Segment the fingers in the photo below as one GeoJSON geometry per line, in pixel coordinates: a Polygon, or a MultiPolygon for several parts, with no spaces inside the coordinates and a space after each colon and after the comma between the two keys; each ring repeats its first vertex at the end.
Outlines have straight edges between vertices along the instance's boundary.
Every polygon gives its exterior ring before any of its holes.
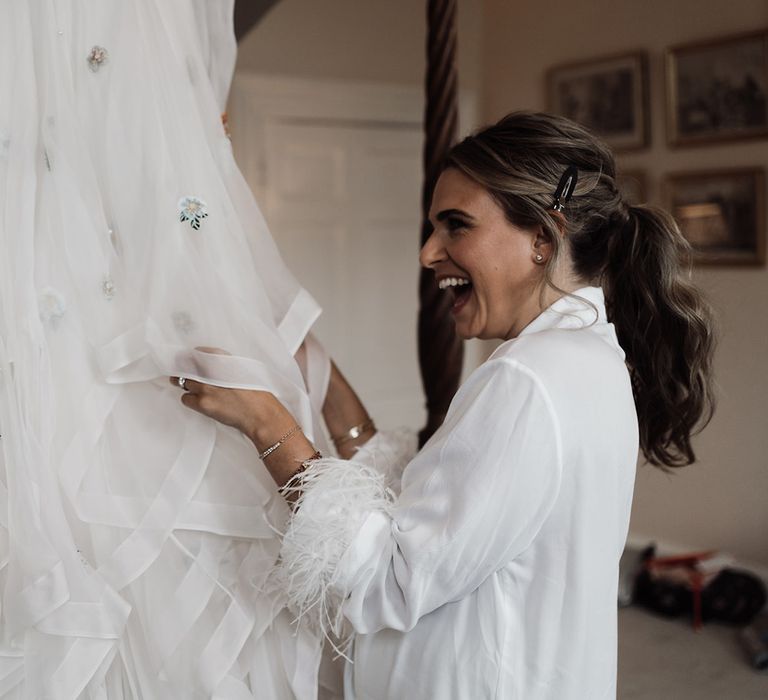
{"type": "Polygon", "coordinates": [[[181,397],[181,401],[183,405],[196,411],[200,412],[200,396],[195,394],[189,393],[184,393],[181,397]]]}
{"type": "Polygon", "coordinates": [[[168,379],[170,383],[175,386],[183,389],[186,393],[195,394],[201,394],[207,386],[202,383],[185,377],[183,382],[180,381],[181,377],[172,376],[168,379]]]}
{"type": "Polygon", "coordinates": [[[183,405],[203,415],[218,421],[226,425],[237,427],[237,417],[232,415],[232,410],[222,398],[221,394],[217,393],[218,387],[214,387],[197,382],[193,382],[192,390],[181,393],[180,400],[183,405]]]}
{"type": "Polygon", "coordinates": [[[212,406],[211,406],[209,397],[194,393],[186,392],[181,395],[181,402],[184,406],[193,410],[207,417],[214,417],[211,413],[212,406]]]}
{"type": "Polygon", "coordinates": [[[214,387],[196,381],[187,379],[185,386],[185,390],[180,397],[182,404],[205,415],[209,415],[211,410],[217,405],[215,390],[218,388],[214,387]]]}

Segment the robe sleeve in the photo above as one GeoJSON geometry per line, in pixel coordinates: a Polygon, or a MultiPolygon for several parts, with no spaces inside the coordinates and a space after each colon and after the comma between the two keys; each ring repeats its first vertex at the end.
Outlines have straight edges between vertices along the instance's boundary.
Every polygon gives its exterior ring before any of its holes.
{"type": "Polygon", "coordinates": [[[400,494],[402,474],[406,466],[416,454],[418,449],[418,437],[415,432],[405,429],[390,431],[380,431],[359,449],[355,455],[354,461],[370,466],[384,475],[386,485],[396,494],[400,494]]]}
{"type": "Polygon", "coordinates": [[[507,357],[488,361],[473,373],[454,399],[444,425],[404,470],[399,497],[389,488],[387,476],[370,462],[369,452],[360,451],[355,460],[322,459],[302,476],[302,493],[283,540],[280,565],[282,580],[293,612],[324,632],[340,633],[346,620],[357,633],[368,634],[385,628],[410,631],[420,618],[446,603],[464,598],[529,546],[549,515],[559,490],[562,468],[560,428],[547,392],[532,371],[507,357]]]}

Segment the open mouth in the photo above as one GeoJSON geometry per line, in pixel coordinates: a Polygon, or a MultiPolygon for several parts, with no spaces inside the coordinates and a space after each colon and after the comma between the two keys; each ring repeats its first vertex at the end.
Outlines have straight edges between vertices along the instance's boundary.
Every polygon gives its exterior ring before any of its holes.
{"type": "Polygon", "coordinates": [[[453,295],[453,301],[452,312],[456,313],[464,306],[471,296],[473,287],[472,283],[468,278],[456,277],[446,277],[438,281],[438,285],[441,290],[447,291],[453,295]]]}

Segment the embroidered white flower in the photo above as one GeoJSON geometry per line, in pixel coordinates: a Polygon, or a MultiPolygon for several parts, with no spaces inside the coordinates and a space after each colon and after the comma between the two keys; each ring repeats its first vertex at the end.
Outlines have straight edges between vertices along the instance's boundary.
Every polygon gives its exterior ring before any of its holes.
{"type": "Polygon", "coordinates": [[[113,300],[115,293],[115,286],[113,281],[110,276],[105,276],[102,282],[102,292],[107,299],[108,300],[113,300]]]}
{"type": "Polygon", "coordinates": [[[76,552],[80,560],[84,567],[90,568],[90,564],[82,552],[79,548],[76,548],[76,552]]]}
{"type": "Polygon", "coordinates": [[[189,221],[193,229],[199,230],[202,219],[208,216],[207,207],[206,203],[198,198],[191,196],[181,198],[178,203],[181,222],[189,221]]]}
{"type": "Polygon", "coordinates": [[[94,46],[88,55],[87,61],[92,72],[97,72],[103,64],[107,62],[108,58],[108,53],[105,48],[98,46],[94,46]]]}
{"type": "Polygon", "coordinates": [[[60,320],[64,315],[66,311],[66,302],[62,294],[52,287],[46,287],[39,292],[38,303],[40,318],[44,323],[48,323],[51,327],[56,328],[60,320]]]}
{"type": "Polygon", "coordinates": [[[7,161],[10,148],[11,141],[10,137],[6,131],[0,130],[0,161],[7,161]]]}
{"type": "Polygon", "coordinates": [[[194,329],[194,322],[190,314],[184,311],[177,311],[172,313],[171,318],[174,325],[178,332],[184,335],[186,335],[194,329]]]}

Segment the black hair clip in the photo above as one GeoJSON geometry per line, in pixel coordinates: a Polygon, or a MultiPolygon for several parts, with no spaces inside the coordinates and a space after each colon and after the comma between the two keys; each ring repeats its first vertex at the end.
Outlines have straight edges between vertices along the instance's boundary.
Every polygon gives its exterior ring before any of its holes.
{"type": "Polygon", "coordinates": [[[554,194],[554,199],[553,210],[558,212],[562,211],[565,205],[572,198],[578,179],[578,169],[574,166],[569,166],[564,173],[559,182],[554,194]]]}

